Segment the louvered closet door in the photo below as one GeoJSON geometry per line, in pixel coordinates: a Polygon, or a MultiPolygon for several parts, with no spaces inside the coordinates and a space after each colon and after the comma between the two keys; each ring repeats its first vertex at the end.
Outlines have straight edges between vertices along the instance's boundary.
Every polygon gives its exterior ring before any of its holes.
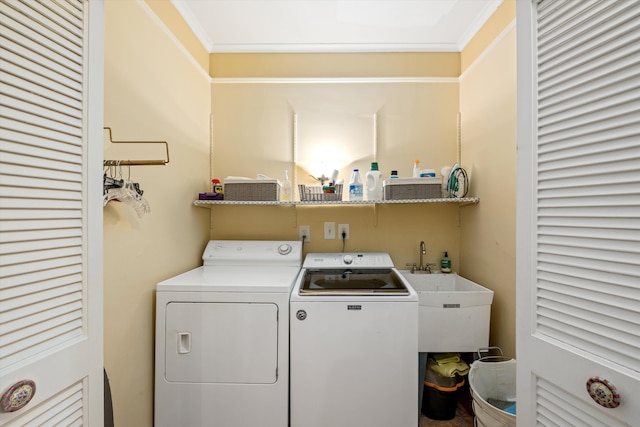
{"type": "Polygon", "coordinates": [[[12,402],[3,400],[4,410],[0,410],[0,425],[102,425],[102,214],[101,210],[102,96],[102,25],[103,5],[101,1],[57,0],[0,0],[0,393],[4,393],[20,381],[30,380],[12,402]],[[32,399],[24,408],[18,409],[32,391],[36,386],[32,399]]]}
{"type": "Polygon", "coordinates": [[[518,425],[579,426],[637,426],[640,419],[640,2],[628,0],[543,0],[518,4],[518,111],[518,304],[518,425]],[[597,404],[590,394],[605,405],[597,404]]]}

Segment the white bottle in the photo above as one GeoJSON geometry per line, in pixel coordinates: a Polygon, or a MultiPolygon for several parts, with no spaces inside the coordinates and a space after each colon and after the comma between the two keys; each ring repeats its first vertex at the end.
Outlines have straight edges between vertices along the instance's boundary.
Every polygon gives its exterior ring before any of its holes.
{"type": "Polygon", "coordinates": [[[292,185],[290,180],[289,179],[288,174],[288,170],[285,170],[284,180],[282,184],[281,193],[281,200],[284,201],[290,201],[291,199],[291,195],[292,185]]]}
{"type": "Polygon", "coordinates": [[[372,201],[382,200],[382,186],[381,173],[378,168],[378,162],[372,162],[370,170],[366,174],[366,196],[367,200],[372,201]]]}
{"type": "Polygon", "coordinates": [[[413,178],[419,178],[421,173],[420,166],[420,160],[414,160],[413,173],[413,178]]]}
{"type": "Polygon", "coordinates": [[[363,201],[363,184],[358,169],[354,169],[352,175],[349,185],[349,201],[363,201]]]}

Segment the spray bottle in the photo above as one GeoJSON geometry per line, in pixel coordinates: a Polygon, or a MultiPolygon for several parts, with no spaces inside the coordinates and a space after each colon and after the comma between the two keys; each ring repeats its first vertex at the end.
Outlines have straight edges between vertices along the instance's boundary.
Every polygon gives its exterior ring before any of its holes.
{"type": "Polygon", "coordinates": [[[420,166],[420,160],[414,160],[413,172],[412,176],[414,177],[412,178],[419,178],[421,173],[420,166]]]}

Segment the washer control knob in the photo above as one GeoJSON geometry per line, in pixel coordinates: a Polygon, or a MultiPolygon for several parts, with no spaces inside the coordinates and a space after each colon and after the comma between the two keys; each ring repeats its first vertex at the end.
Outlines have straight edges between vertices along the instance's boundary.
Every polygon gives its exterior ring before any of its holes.
{"type": "Polygon", "coordinates": [[[307,318],[307,314],[305,310],[298,310],[296,313],[296,318],[301,321],[306,319],[307,318]]]}
{"type": "Polygon", "coordinates": [[[343,262],[348,265],[352,264],[353,260],[353,257],[350,255],[345,255],[343,258],[343,262]]]}
{"type": "Polygon", "coordinates": [[[292,248],[290,244],[281,244],[278,248],[278,253],[282,255],[286,255],[292,252],[292,248]]]}

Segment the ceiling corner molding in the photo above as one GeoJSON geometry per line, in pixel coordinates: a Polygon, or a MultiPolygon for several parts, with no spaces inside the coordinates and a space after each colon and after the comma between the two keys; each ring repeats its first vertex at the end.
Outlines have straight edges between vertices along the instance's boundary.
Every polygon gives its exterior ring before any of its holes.
{"type": "Polygon", "coordinates": [[[487,22],[500,6],[503,2],[503,0],[494,0],[491,4],[487,5],[481,14],[477,16],[477,17],[471,26],[462,34],[457,43],[457,48],[460,53],[477,33],[487,22]]]}
{"type": "Polygon", "coordinates": [[[194,56],[176,36],[167,25],[152,9],[146,2],[145,0],[136,0],[137,3],[141,8],[157,26],[161,29],[176,47],[176,48],[182,52],[185,56],[195,67],[201,75],[209,77],[209,73],[204,69],[194,56]]]}
{"type": "Polygon", "coordinates": [[[324,83],[333,84],[354,84],[363,83],[367,84],[374,83],[448,83],[459,84],[459,77],[212,77],[210,80],[212,84],[320,84],[324,83]]]}
{"type": "Polygon", "coordinates": [[[210,53],[370,53],[374,52],[379,53],[389,53],[398,52],[402,53],[417,52],[458,52],[458,46],[454,43],[446,43],[402,44],[398,43],[380,44],[381,43],[372,44],[356,43],[352,44],[344,43],[308,44],[299,44],[283,43],[281,44],[212,44],[209,50],[210,53]]]}
{"type": "Polygon", "coordinates": [[[192,12],[188,5],[186,4],[186,0],[170,0],[171,2],[192,30],[207,51],[211,54],[213,46],[213,41],[209,37],[205,29],[201,25],[197,17],[192,12]]]}

